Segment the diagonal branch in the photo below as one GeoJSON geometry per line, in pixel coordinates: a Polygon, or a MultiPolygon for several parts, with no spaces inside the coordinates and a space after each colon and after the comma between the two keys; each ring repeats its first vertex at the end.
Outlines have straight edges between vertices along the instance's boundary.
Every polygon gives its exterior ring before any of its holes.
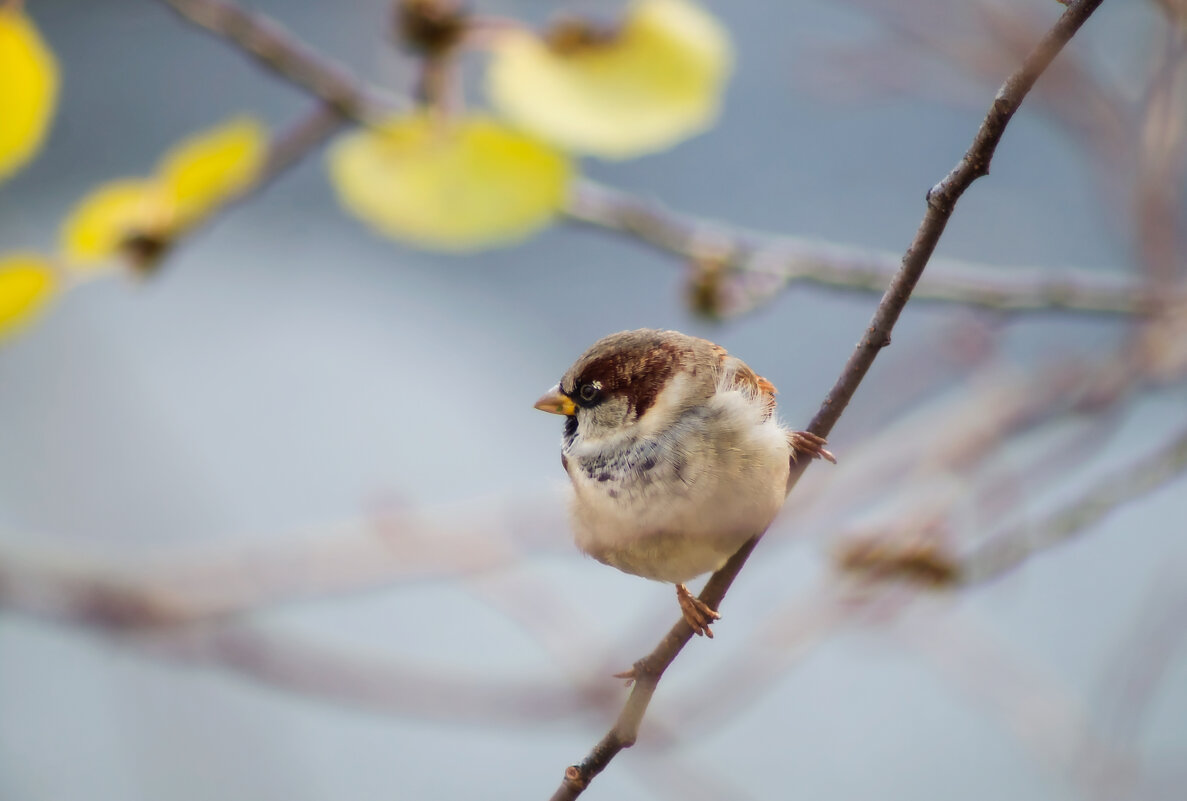
{"type": "Polygon", "coordinates": [[[390,111],[406,106],[408,101],[383,95],[364,84],[344,67],[325,58],[297,39],[275,21],[249,12],[222,0],[160,0],[185,19],[222,39],[232,42],[264,66],[304,89],[333,108],[344,117],[366,123],[385,110],[390,111]]]}
{"type": "MultiPolygon", "coordinates": [[[[1001,86],[971,145],[957,166],[927,193],[927,211],[898,271],[882,298],[866,332],[807,430],[826,437],[848,404],[882,348],[890,344],[891,333],[942,234],[960,196],[978,178],[988,173],[988,167],[1006,126],[1039,76],[1103,0],[1074,0],[1015,72],[1001,86]]],[[[665,670],[693,636],[690,628],[683,620],[675,625],[651,653],[636,663],[636,683],[613,728],[594,747],[582,763],[569,767],[552,800],[575,799],[621,750],[634,744],[648,705],[665,670]]],[[[749,541],[722,568],[712,575],[699,598],[713,608],[717,608],[762,535],[749,541]]],[[[789,482],[789,493],[808,465],[804,460],[793,470],[789,482]]]]}

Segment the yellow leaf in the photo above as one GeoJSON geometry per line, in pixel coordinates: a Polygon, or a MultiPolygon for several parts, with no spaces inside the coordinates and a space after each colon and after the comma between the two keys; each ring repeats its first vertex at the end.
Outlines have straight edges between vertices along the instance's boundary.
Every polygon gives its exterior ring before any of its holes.
{"type": "Polygon", "coordinates": [[[471,117],[444,123],[419,114],[391,119],[379,128],[362,130],[340,137],[329,153],[329,175],[344,208],[384,234],[428,247],[450,250],[470,250],[517,239],[546,224],[564,203],[572,169],[566,157],[485,117],[471,117]]]}
{"type": "Polygon", "coordinates": [[[0,258],[0,340],[12,335],[31,321],[44,307],[56,290],[56,281],[50,262],[40,255],[28,253],[19,253],[0,258]]]}
{"type": "Polygon", "coordinates": [[[247,117],[238,117],[212,129],[190,137],[170,150],[161,161],[156,174],[174,203],[177,228],[184,228],[202,217],[222,201],[249,185],[255,178],[266,154],[267,138],[264,128],[258,121],[247,117]]]}
{"type": "Polygon", "coordinates": [[[188,138],[170,150],[160,161],[156,175],[146,179],[124,179],[104,184],[84,197],[69,214],[60,231],[60,246],[70,266],[86,266],[109,260],[131,237],[142,236],[154,239],[164,248],[181,231],[199,220],[219,204],[251,183],[255,178],[266,154],[266,133],[259,123],[249,118],[241,117],[188,138]]]}
{"type": "Polygon", "coordinates": [[[86,196],[69,214],[60,231],[60,246],[65,257],[71,265],[92,265],[112,257],[129,236],[140,233],[164,234],[173,227],[172,205],[154,181],[126,179],[104,184],[86,196]]]}
{"type": "Polygon", "coordinates": [[[58,84],[57,65],[51,52],[47,49],[35,27],[16,5],[0,5],[0,182],[21,167],[36,154],[47,132],[56,99],[58,84]]]}
{"type": "Polygon", "coordinates": [[[487,76],[488,92],[494,105],[512,121],[531,132],[568,150],[611,158],[626,158],[663,149],[710,126],[716,118],[723,86],[731,68],[731,49],[727,34],[712,16],[687,0],[639,0],[631,6],[620,28],[608,33],[569,27],[567,34],[547,40],[522,32],[507,35],[496,45],[487,76]]]}

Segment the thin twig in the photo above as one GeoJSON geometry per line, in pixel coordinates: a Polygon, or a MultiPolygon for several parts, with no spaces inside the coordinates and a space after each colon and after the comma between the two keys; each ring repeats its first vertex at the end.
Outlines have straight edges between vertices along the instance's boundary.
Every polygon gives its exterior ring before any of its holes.
{"type": "MultiPolygon", "coordinates": [[[[834,84],[836,71],[852,71],[855,63],[860,66],[865,87],[898,78],[896,88],[903,89],[915,75],[903,80],[889,64],[902,63],[904,56],[920,67],[931,68],[928,79],[949,79],[957,73],[991,87],[1007,69],[1028,51],[1045,26],[1041,6],[1030,3],[1004,3],[999,0],[969,0],[960,4],[939,0],[915,0],[910,3],[888,3],[877,0],[847,0],[875,18],[897,42],[863,41],[860,46],[839,49],[822,58],[817,56],[805,67],[819,75],[828,75],[834,84]],[[936,71],[928,55],[948,68],[936,71]]],[[[1132,148],[1133,107],[1127,93],[1101,79],[1083,60],[1069,55],[1047,71],[1042,85],[1030,100],[1030,108],[1060,125],[1072,139],[1090,146],[1101,168],[1117,174],[1132,148]]],[[[967,94],[963,91],[952,101],[963,101],[967,94]]]]}
{"type": "Polygon", "coordinates": [[[384,109],[390,111],[406,107],[408,102],[378,92],[368,87],[345,68],[314,51],[273,20],[244,10],[231,3],[220,0],[161,0],[184,18],[221,39],[232,42],[262,65],[301,87],[335,109],[345,117],[362,122],[372,120],[384,109]]]}
{"type": "MultiPolygon", "coordinates": [[[[292,123],[276,132],[269,141],[263,162],[252,181],[201,219],[198,226],[185,229],[183,233],[188,236],[198,228],[207,226],[226,213],[264,190],[289,169],[294,166],[341,128],[347,121],[336,108],[324,101],[319,100],[292,123]]],[[[176,237],[168,243],[172,247],[176,242],[176,237]]]]}
{"type": "Polygon", "coordinates": [[[342,127],[346,120],[333,106],[323,101],[319,101],[292,124],[276,133],[270,142],[264,163],[249,191],[256,192],[267,186],[281,174],[297,163],[306,155],[321,144],[342,127]]]}
{"type": "MultiPolygon", "coordinates": [[[[1036,80],[1103,0],[1077,0],[1069,5],[1061,17],[999,90],[968,151],[957,166],[927,193],[927,210],[914,239],[903,258],[902,265],[881,300],[867,330],[808,429],[821,437],[827,436],[843,412],[881,349],[890,344],[891,332],[935,248],[959,197],[978,178],[986,174],[995,150],[1008,123],[1036,80]]],[[[665,670],[692,637],[692,629],[682,620],[670,630],[653,652],[635,664],[636,683],[615,725],[580,764],[569,767],[552,800],[559,801],[576,798],[622,749],[633,744],[651,698],[665,670]]],[[[761,534],[744,545],[723,567],[711,576],[699,598],[712,608],[717,608],[759,540],[761,534]]],[[[792,472],[788,488],[789,493],[806,468],[809,460],[803,460],[792,472]]]]}

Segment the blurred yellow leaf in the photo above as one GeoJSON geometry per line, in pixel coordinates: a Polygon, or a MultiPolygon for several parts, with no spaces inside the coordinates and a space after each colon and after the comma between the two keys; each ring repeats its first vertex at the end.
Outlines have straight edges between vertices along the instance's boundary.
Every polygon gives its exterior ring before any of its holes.
{"type": "Polygon", "coordinates": [[[436,249],[469,250],[517,239],[546,224],[564,203],[572,170],[567,157],[490,119],[475,116],[442,123],[422,114],[392,118],[379,128],[359,130],[339,138],[329,153],[329,176],[345,209],[386,235],[436,249]]]}
{"type": "Polygon", "coordinates": [[[168,229],[172,223],[169,204],[154,181],[128,179],[104,184],[86,196],[72,211],[62,226],[60,237],[63,254],[72,265],[87,265],[102,261],[114,254],[128,237],[140,232],[160,232],[168,229]]]}
{"type": "Polygon", "coordinates": [[[487,76],[490,99],[505,116],[527,130],[566,149],[609,158],[626,158],[665,148],[710,126],[716,117],[724,82],[730,72],[732,57],[728,35],[711,15],[687,0],[639,0],[631,6],[620,28],[607,32],[567,25],[545,40],[525,32],[508,33],[496,46],[487,76]]]}
{"type": "Polygon", "coordinates": [[[40,255],[29,253],[21,253],[0,257],[0,341],[21,329],[41,311],[52,296],[56,287],[55,276],[50,262],[40,255]]]}
{"type": "Polygon", "coordinates": [[[246,187],[254,180],[266,154],[267,138],[263,126],[252,118],[238,117],[222,125],[187,139],[170,150],[161,161],[157,173],[167,195],[175,205],[176,226],[183,228],[199,219],[220,202],[246,187]]]}
{"type": "Polygon", "coordinates": [[[4,180],[36,154],[47,132],[57,95],[58,75],[56,61],[31,22],[16,5],[0,5],[0,181],[4,180]]]}
{"type": "Polygon", "coordinates": [[[147,179],[122,179],[102,185],[81,200],[64,221],[60,233],[60,247],[71,266],[94,265],[106,261],[133,237],[148,237],[166,244],[178,233],[198,221],[221,203],[250,184],[255,178],[266,154],[266,132],[257,121],[247,118],[236,118],[227,123],[188,138],[170,150],[161,160],[155,175],[147,179]]]}

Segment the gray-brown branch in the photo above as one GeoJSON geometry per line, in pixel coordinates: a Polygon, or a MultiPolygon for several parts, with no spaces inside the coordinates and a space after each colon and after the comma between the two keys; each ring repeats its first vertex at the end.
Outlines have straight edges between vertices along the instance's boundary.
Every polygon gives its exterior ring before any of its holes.
{"type": "MultiPolygon", "coordinates": [[[[835,243],[743,229],[720,221],[695,218],[670,209],[658,202],[584,179],[573,190],[564,213],[576,222],[623,233],[657,249],[684,258],[694,271],[698,264],[717,270],[713,312],[722,318],[742,315],[768,302],[797,282],[865,292],[882,292],[902,262],[897,254],[835,243]]],[[[1052,271],[1036,267],[985,265],[952,260],[934,264],[941,272],[930,271],[913,294],[913,299],[977,306],[1005,313],[1059,311],[1112,315],[1145,315],[1169,300],[1135,280],[1082,269],[1052,271]]]]}
{"type": "MultiPolygon", "coordinates": [[[[867,250],[747,232],[728,224],[688,217],[625,192],[580,179],[575,182],[565,213],[573,221],[623,233],[660,249],[695,261],[706,255],[722,257],[727,281],[742,297],[735,307],[721,310],[724,315],[744,313],[770,299],[791,284],[801,281],[862,291],[880,291],[896,268],[896,257],[867,250]]],[[[364,125],[409,106],[409,99],[381,92],[299,40],[272,19],[244,10],[225,0],[159,0],[187,20],[247,54],[260,65],[320,99],[328,110],[364,125]]],[[[1059,310],[1128,315],[1148,312],[1153,300],[1144,287],[1075,270],[1052,276],[1037,270],[991,269],[976,265],[952,265],[958,268],[928,280],[915,297],[984,307],[1009,312],[1059,310]]],[[[321,139],[334,131],[327,124],[321,139]]],[[[307,151],[290,148],[288,152],[302,155],[307,151]]]]}
{"type": "MultiPolygon", "coordinates": [[[[841,415],[883,347],[890,345],[891,333],[940,238],[960,196],[978,178],[985,175],[1004,130],[1037,79],[1103,0],[1074,0],[1013,74],[1004,81],[963,159],[927,193],[925,215],[895,277],[884,294],[864,335],[807,430],[826,438],[841,415]]],[[[633,745],[646,710],[663,673],[693,636],[691,628],[682,620],[671,629],[652,652],[635,664],[636,683],[616,723],[580,764],[569,767],[551,801],[574,800],[623,748],[633,745]]],[[[711,576],[699,598],[716,609],[759,541],[761,535],[747,542],[725,565],[711,576]]],[[[809,464],[804,459],[792,472],[788,488],[789,493],[809,464]]]]}
{"type": "Polygon", "coordinates": [[[342,66],[325,58],[298,40],[279,24],[267,18],[244,10],[231,3],[220,0],[161,0],[185,19],[224,40],[232,42],[266,68],[276,72],[329,105],[344,117],[362,122],[374,119],[378,109],[393,110],[408,104],[393,97],[381,97],[342,66]]]}
{"type": "Polygon", "coordinates": [[[1180,477],[1187,468],[1187,429],[1146,457],[1098,481],[1050,514],[1033,523],[1019,525],[994,537],[965,557],[964,582],[970,584],[990,581],[1012,570],[1035,553],[1045,550],[1065,541],[1098,522],[1129,501],[1149,493],[1180,477]]]}

